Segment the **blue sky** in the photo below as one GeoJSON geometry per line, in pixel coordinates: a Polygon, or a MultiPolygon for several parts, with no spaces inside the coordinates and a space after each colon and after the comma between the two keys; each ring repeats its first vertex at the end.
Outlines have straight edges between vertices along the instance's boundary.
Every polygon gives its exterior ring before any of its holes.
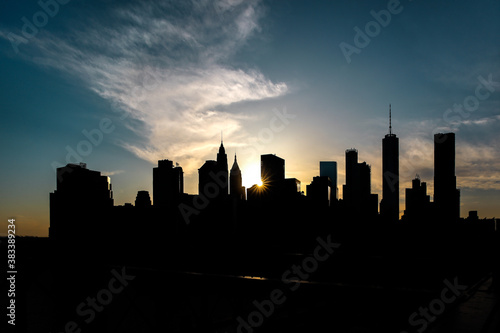
{"type": "Polygon", "coordinates": [[[55,190],[55,166],[82,159],[90,168],[111,175],[116,205],[134,201],[137,190],[152,190],[152,168],[158,159],[172,159],[184,168],[186,192],[197,193],[197,170],[206,159],[215,159],[222,130],[230,164],[236,151],[246,186],[253,184],[258,176],[259,154],[274,153],[286,159],[286,176],[301,179],[303,190],[319,172],[319,160],[338,160],[340,192],[344,179],[344,150],[357,147],[360,160],[372,165],[372,191],[381,194],[381,140],[388,130],[388,104],[392,104],[394,133],[400,138],[401,212],[404,208],[404,190],[418,172],[433,194],[433,134],[442,131],[456,131],[457,179],[462,195],[462,216],[477,208],[481,217],[500,217],[500,43],[500,2],[491,0],[469,1],[232,1],[70,1],[64,4],[46,0],[48,15],[36,1],[5,1],[0,4],[0,87],[2,170],[0,178],[0,218],[17,217],[19,234],[47,236],[49,192],[55,190]],[[348,61],[339,45],[356,46],[356,27],[370,38],[357,48],[348,61]],[[386,20],[377,29],[372,10],[386,20]],[[67,159],[68,149],[87,155],[67,159]],[[82,132],[93,133],[94,145],[82,132]],[[107,133],[99,130],[103,123],[107,133]]]}

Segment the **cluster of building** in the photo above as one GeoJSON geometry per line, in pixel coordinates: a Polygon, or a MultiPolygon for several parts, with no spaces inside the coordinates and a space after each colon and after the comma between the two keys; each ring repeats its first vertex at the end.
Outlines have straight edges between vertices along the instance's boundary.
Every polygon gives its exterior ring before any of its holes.
{"type": "MultiPolygon", "coordinates": [[[[343,186],[343,199],[338,199],[337,174],[337,161],[321,161],[318,175],[307,187],[307,197],[301,189],[301,182],[295,178],[285,178],[285,160],[273,154],[261,155],[261,174],[262,184],[256,184],[246,190],[242,183],[242,175],[235,155],[233,165],[229,171],[226,152],[222,140],[216,160],[207,160],[199,169],[198,195],[191,195],[184,193],[183,168],[169,160],[160,160],[157,167],[153,167],[153,186],[152,201],[148,191],[138,191],[134,205],[128,204],[121,206],[119,215],[127,216],[131,209],[156,209],[156,216],[161,216],[161,211],[185,219],[194,216],[209,205],[230,205],[240,207],[260,207],[275,203],[291,203],[300,205],[303,201],[309,207],[320,207],[352,213],[356,216],[369,219],[376,218],[384,221],[395,222],[400,220],[399,198],[399,139],[392,131],[392,127],[390,122],[389,133],[382,139],[382,168],[383,174],[382,199],[380,203],[380,214],[378,195],[371,193],[371,168],[366,162],[358,163],[358,150],[349,148],[345,153],[345,174],[346,180],[343,186]]],[[[103,176],[100,172],[87,169],[84,163],[67,165],[57,169],[57,188],[50,196],[50,236],[55,238],[59,234],[64,234],[69,225],[86,224],[86,219],[93,218],[84,212],[99,211],[100,216],[105,215],[107,220],[115,218],[116,214],[106,209],[114,207],[112,189],[109,177],[103,176]]],[[[418,176],[412,181],[412,188],[406,190],[406,208],[402,219],[407,221],[420,220],[432,215],[450,221],[458,220],[460,216],[460,192],[456,187],[455,164],[455,133],[434,134],[434,202],[430,201],[425,182],[421,182],[418,176]]]]}

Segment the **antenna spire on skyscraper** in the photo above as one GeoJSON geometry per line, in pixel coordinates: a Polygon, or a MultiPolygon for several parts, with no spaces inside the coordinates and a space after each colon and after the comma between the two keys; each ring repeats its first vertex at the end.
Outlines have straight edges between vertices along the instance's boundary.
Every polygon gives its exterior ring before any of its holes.
{"type": "Polygon", "coordinates": [[[391,107],[391,103],[389,106],[389,134],[392,135],[392,120],[391,107]]]}

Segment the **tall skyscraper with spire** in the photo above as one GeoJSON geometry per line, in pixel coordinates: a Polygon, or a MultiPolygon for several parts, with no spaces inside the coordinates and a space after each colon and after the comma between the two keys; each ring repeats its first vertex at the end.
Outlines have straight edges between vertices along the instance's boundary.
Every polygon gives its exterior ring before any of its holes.
{"type": "Polygon", "coordinates": [[[241,171],[238,165],[237,160],[236,153],[234,159],[234,160],[230,173],[230,196],[237,199],[241,200],[245,200],[245,187],[242,186],[242,176],[241,171]]]}
{"type": "Polygon", "coordinates": [[[396,135],[392,133],[392,116],[391,105],[389,105],[389,133],[385,135],[382,141],[382,171],[383,187],[382,200],[380,204],[380,211],[382,216],[388,221],[399,221],[399,140],[396,135]]]}
{"type": "Polygon", "coordinates": [[[217,165],[218,171],[222,174],[219,178],[224,179],[225,186],[221,187],[221,193],[224,197],[228,195],[228,183],[229,185],[228,169],[227,154],[226,154],[224,146],[223,147],[222,132],[221,135],[221,144],[219,148],[219,151],[217,155],[217,165]]]}

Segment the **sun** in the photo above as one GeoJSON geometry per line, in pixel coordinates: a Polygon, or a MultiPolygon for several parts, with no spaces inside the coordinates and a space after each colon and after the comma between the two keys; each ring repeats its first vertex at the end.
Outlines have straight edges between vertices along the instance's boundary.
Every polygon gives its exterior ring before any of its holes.
{"type": "Polygon", "coordinates": [[[254,163],[246,166],[242,168],[242,181],[243,185],[247,188],[249,188],[255,184],[259,185],[257,186],[262,186],[261,173],[260,168],[260,164],[258,163],[254,163]]]}

